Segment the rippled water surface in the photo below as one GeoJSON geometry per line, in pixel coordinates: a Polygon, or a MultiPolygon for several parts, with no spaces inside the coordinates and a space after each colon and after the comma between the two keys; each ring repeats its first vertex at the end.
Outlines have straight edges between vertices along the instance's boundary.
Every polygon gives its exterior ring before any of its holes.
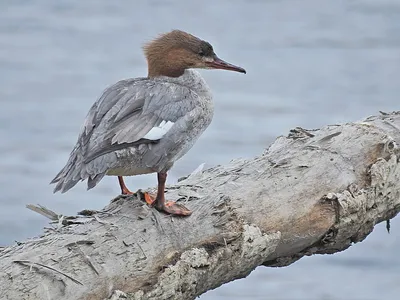
{"type": "MultiPolygon", "coordinates": [[[[250,157],[258,154],[279,135],[285,134],[293,127],[315,128],[327,124],[356,120],[383,111],[398,110],[400,90],[400,4],[397,0],[329,1],[320,0],[220,1],[84,1],[48,0],[38,1],[6,0],[0,2],[0,198],[0,244],[9,244],[40,233],[47,220],[25,209],[27,203],[39,203],[64,214],[73,214],[84,208],[102,208],[119,190],[115,178],[106,178],[92,191],[86,192],[83,183],[64,195],[54,195],[48,183],[65,163],[87,111],[106,86],[122,78],[146,75],[146,65],[140,50],[142,43],[162,32],[175,28],[183,29],[211,42],[220,57],[246,68],[248,75],[218,71],[201,71],[214,92],[216,109],[213,123],[191,151],[172,169],[170,182],[188,173],[204,162],[209,166],[225,163],[235,157],[250,157]]],[[[392,221],[393,234],[388,235],[381,224],[364,242],[336,255],[305,258],[285,269],[258,268],[248,278],[230,283],[204,295],[199,299],[397,299],[400,291],[399,218],[392,221]]],[[[155,175],[127,179],[132,189],[155,185],[155,175]]]]}

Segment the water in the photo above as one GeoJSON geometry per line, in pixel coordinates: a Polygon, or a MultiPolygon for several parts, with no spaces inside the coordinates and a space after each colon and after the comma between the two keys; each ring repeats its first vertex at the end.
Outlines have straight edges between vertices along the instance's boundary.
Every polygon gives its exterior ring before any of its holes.
{"type": "MultiPolygon", "coordinates": [[[[250,157],[260,153],[278,135],[285,134],[293,127],[317,128],[323,125],[355,120],[374,114],[379,110],[388,111],[399,109],[400,79],[400,4],[397,0],[331,1],[316,0],[238,1],[117,1],[97,0],[88,1],[44,0],[40,1],[4,0],[0,2],[0,188],[1,192],[0,231],[0,244],[9,244],[40,233],[47,220],[25,208],[27,203],[39,203],[64,214],[73,214],[84,208],[102,208],[119,190],[115,178],[106,178],[92,191],[86,192],[83,183],[64,195],[54,195],[48,183],[65,163],[87,111],[105,87],[121,78],[143,76],[147,70],[140,48],[143,42],[160,33],[175,28],[188,31],[211,42],[220,57],[246,68],[248,75],[217,71],[202,71],[214,92],[216,109],[213,123],[191,151],[172,169],[170,182],[188,173],[204,162],[209,166],[225,163],[235,157],[250,157]]],[[[284,269],[259,268],[247,278],[226,285],[202,296],[201,300],[245,299],[397,299],[400,288],[400,259],[398,255],[400,222],[398,218],[392,222],[393,234],[387,235],[382,224],[363,242],[340,254],[305,258],[284,269]]],[[[144,188],[156,184],[154,175],[126,179],[131,189],[144,188]]]]}

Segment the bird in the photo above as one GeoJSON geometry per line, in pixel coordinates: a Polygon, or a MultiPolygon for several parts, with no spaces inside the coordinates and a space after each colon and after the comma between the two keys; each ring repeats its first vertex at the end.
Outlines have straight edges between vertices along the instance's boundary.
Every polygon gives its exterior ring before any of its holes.
{"type": "Polygon", "coordinates": [[[188,216],[193,212],[183,205],[172,201],[165,201],[165,186],[168,172],[177,160],[185,155],[212,121],[214,112],[214,106],[210,88],[196,69],[219,69],[245,73],[245,69],[222,60],[215,53],[210,43],[184,31],[172,30],[157,37],[143,46],[143,51],[147,61],[148,69],[147,77],[123,79],[105,89],[102,94],[90,109],[85,119],[76,143],[66,164],[50,183],[55,185],[54,192],[66,193],[80,181],[87,181],[87,190],[94,188],[105,175],[117,176],[122,194],[127,195],[135,194],[125,186],[123,176],[130,176],[153,173],[157,173],[158,186],[156,195],[144,194],[146,203],[163,213],[179,216],[188,216]]]}

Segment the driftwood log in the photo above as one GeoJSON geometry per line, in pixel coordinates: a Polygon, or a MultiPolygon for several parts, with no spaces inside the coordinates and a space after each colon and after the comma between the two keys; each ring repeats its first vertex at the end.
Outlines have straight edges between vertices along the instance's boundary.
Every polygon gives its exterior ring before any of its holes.
{"type": "Polygon", "coordinates": [[[184,201],[195,212],[189,218],[172,218],[147,207],[141,199],[140,192],[128,198],[117,197],[101,211],[85,211],[76,217],[59,216],[41,207],[29,207],[52,219],[55,224],[40,237],[0,250],[0,299],[138,299],[191,299],[222,284],[247,275],[258,266],[286,266],[306,255],[338,252],[365,238],[377,223],[394,217],[400,211],[400,151],[398,147],[400,140],[400,112],[383,113],[379,116],[369,117],[365,121],[328,126],[318,130],[293,129],[287,137],[280,137],[260,156],[250,159],[237,159],[224,166],[219,166],[193,174],[167,189],[168,199],[184,201]]]}

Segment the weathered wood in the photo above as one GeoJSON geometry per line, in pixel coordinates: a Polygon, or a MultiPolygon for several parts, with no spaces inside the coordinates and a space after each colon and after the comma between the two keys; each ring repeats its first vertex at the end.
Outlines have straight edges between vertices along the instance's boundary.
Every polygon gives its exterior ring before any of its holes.
{"type": "MultiPolygon", "coordinates": [[[[149,208],[137,197],[115,199],[101,212],[86,211],[86,217],[75,218],[59,217],[53,230],[48,230],[40,237],[0,250],[0,299],[118,299],[123,291],[132,299],[191,299],[226,282],[246,276],[257,266],[286,266],[306,255],[339,252],[364,239],[372,230],[375,224],[394,217],[400,211],[400,172],[399,163],[400,151],[396,142],[400,141],[400,111],[368,118],[362,122],[327,126],[319,130],[293,129],[287,137],[280,137],[261,155],[252,159],[237,159],[225,166],[218,166],[193,175],[168,188],[167,198],[186,202],[187,206],[194,211],[193,215],[183,219],[169,217],[149,208]]],[[[55,214],[45,210],[45,214],[55,219],[55,214]]]]}

